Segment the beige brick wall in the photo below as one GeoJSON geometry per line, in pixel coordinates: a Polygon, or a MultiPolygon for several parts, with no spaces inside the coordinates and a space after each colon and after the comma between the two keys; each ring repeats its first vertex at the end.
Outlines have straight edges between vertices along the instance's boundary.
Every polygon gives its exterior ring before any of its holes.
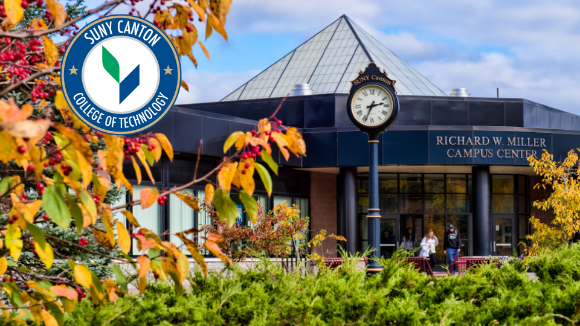
{"type": "MultiPolygon", "coordinates": [[[[321,229],[326,230],[328,235],[337,233],[337,175],[328,173],[311,172],[310,191],[310,200],[311,236],[318,234],[321,229]]],[[[318,254],[325,257],[337,257],[337,247],[336,240],[328,238],[322,244],[322,246],[316,247],[313,251],[318,254]]]]}

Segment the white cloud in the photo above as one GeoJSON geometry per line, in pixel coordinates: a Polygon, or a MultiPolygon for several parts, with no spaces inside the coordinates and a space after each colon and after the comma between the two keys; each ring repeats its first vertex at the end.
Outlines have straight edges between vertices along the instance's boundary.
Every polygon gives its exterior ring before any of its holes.
{"type": "Polygon", "coordinates": [[[190,69],[183,72],[182,79],[189,85],[189,92],[182,88],[180,91],[176,104],[185,104],[220,101],[224,97],[245,83],[257,74],[260,71],[249,71],[240,73],[224,72],[211,72],[200,70],[190,69]]]}

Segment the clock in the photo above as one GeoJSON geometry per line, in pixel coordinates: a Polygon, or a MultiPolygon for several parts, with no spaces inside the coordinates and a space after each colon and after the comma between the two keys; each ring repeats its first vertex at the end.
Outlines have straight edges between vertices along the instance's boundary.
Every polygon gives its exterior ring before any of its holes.
{"type": "Polygon", "coordinates": [[[347,112],[352,122],[364,132],[369,133],[380,133],[392,126],[395,122],[398,116],[399,108],[399,103],[394,86],[395,81],[389,78],[385,72],[381,72],[379,68],[372,62],[363,72],[361,71],[356,79],[350,82],[352,84],[347,104],[347,112]]]}

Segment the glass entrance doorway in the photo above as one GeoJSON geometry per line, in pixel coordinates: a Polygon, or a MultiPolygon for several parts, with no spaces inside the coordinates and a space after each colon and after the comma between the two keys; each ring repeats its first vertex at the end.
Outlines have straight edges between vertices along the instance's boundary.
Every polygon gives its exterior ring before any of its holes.
{"type": "Polygon", "coordinates": [[[494,226],[492,232],[493,247],[494,255],[501,256],[511,256],[513,253],[513,230],[512,217],[494,217],[494,226]]]}
{"type": "MultiPolygon", "coordinates": [[[[400,215],[400,233],[401,245],[403,249],[413,249],[419,247],[422,239],[424,235],[423,215],[414,215],[400,215]],[[409,238],[409,233],[411,235],[409,238]]],[[[419,250],[414,254],[419,256],[419,250]]]]}
{"type": "Polygon", "coordinates": [[[380,222],[380,256],[386,258],[390,258],[396,250],[398,246],[397,235],[397,230],[396,226],[397,222],[395,218],[382,218],[380,222]]]}

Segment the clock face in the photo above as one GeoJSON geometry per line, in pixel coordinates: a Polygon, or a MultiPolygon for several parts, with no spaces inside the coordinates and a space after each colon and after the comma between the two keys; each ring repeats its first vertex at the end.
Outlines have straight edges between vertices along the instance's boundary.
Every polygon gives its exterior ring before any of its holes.
{"type": "Polygon", "coordinates": [[[357,121],[366,126],[377,126],[383,124],[391,115],[393,108],[393,101],[390,93],[380,86],[374,85],[369,85],[361,88],[354,94],[351,104],[351,108],[352,114],[357,121]]]}

